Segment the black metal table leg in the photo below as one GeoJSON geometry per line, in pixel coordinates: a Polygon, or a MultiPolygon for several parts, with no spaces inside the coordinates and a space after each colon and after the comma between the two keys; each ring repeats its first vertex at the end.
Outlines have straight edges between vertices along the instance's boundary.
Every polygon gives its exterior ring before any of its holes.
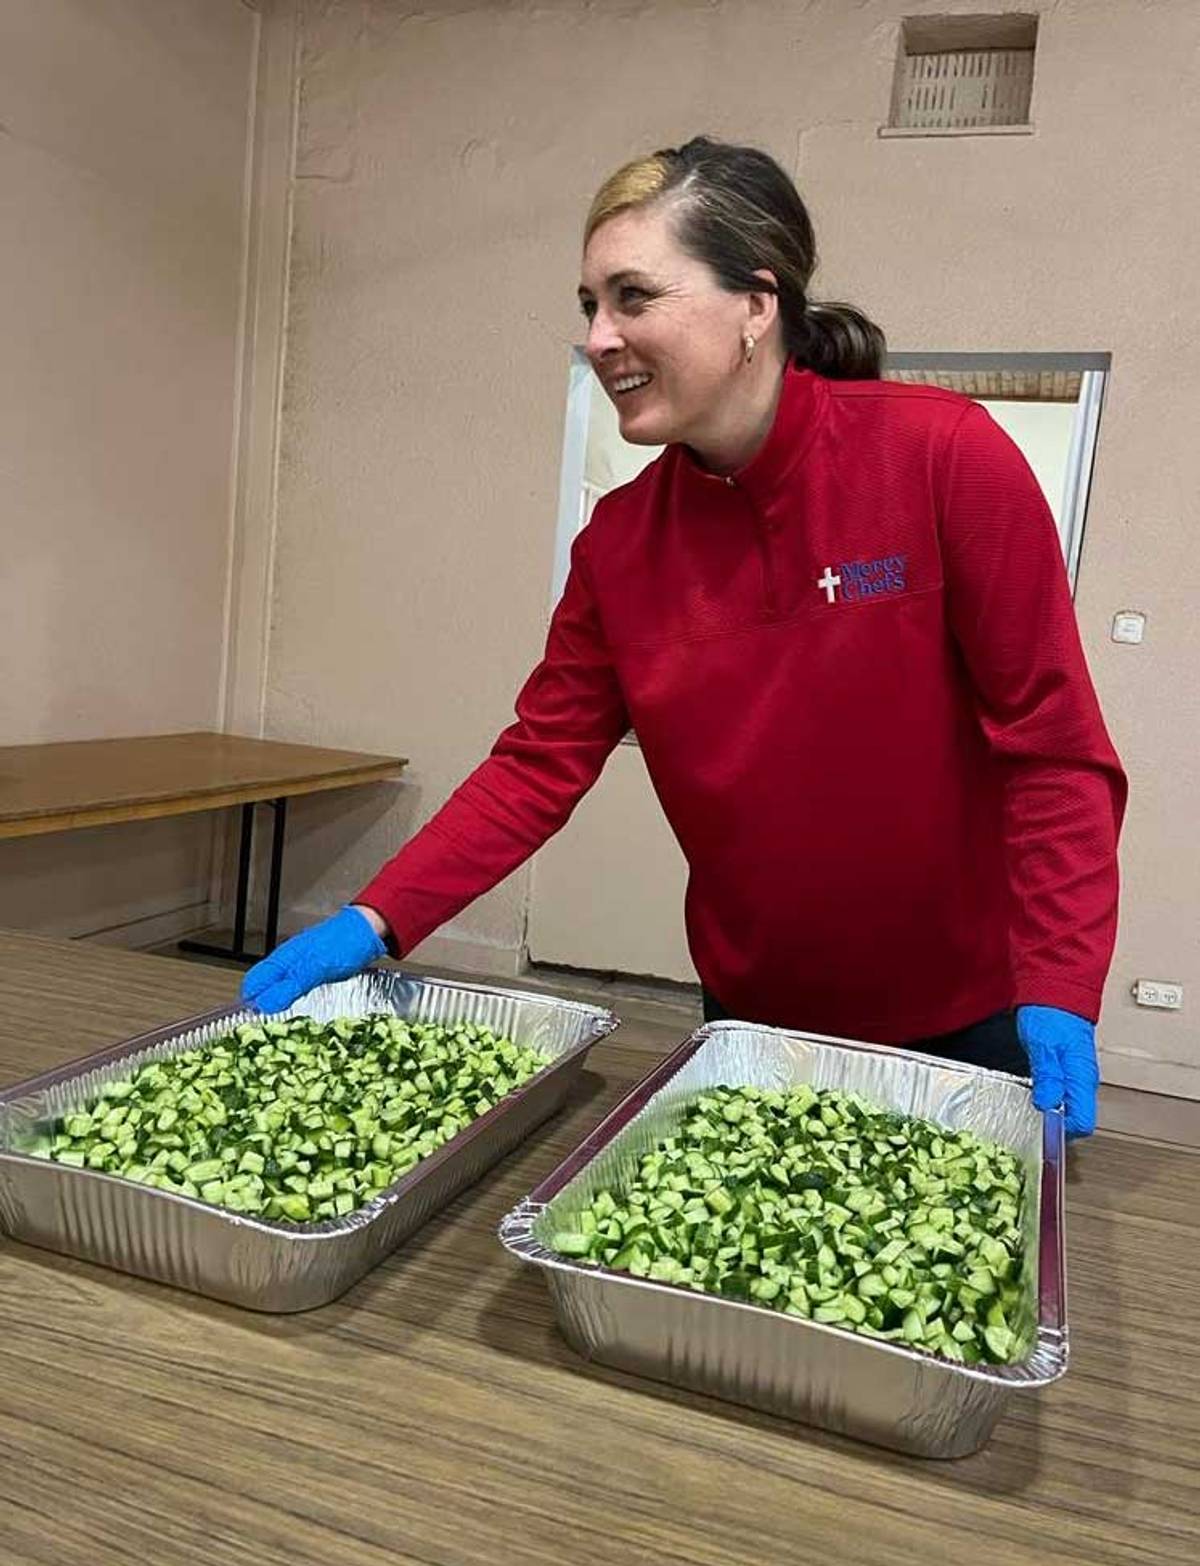
{"type": "Polygon", "coordinates": [[[248,803],[242,806],[242,813],[236,902],[233,941],[233,948],[238,951],[244,948],[254,821],[254,804],[248,803]]]}
{"type": "Polygon", "coordinates": [[[272,951],[278,943],[278,922],[286,812],[286,796],[267,802],[275,811],[269,872],[265,938],[263,952],[253,952],[246,949],[245,941],[253,842],[254,803],[242,805],[237,887],[232,945],[228,947],[192,940],[182,940],[177,943],[179,951],[222,958],[247,964],[253,964],[272,951]]]}
{"type": "Polygon", "coordinates": [[[281,881],[284,834],[286,822],[286,797],[273,801],[274,816],[265,933],[264,954],[269,954],[278,943],[278,921],[281,881]]]}

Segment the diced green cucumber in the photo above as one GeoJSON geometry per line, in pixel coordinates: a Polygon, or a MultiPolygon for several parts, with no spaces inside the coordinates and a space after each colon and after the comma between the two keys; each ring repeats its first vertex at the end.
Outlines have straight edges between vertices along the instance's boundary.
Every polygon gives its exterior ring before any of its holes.
{"type": "Polygon", "coordinates": [[[684,1106],[679,1126],[562,1226],[551,1247],[571,1259],[591,1260],[663,1283],[706,1291],[968,1363],[1019,1357],[1026,1340],[1010,1325],[1021,1313],[1021,1164],[1014,1154],[973,1137],[875,1109],[851,1094],[716,1086],[684,1106]]]}
{"type": "Polygon", "coordinates": [[[512,1089],[546,1067],[546,1058],[473,1023],[445,1026],[380,1015],[321,1024],[308,1017],[239,1026],[222,1038],[138,1068],[127,1078],[104,1085],[95,1100],[36,1130],[19,1150],[78,1168],[94,1169],[245,1212],[299,1222],[351,1213],[390,1185],[512,1089]]]}

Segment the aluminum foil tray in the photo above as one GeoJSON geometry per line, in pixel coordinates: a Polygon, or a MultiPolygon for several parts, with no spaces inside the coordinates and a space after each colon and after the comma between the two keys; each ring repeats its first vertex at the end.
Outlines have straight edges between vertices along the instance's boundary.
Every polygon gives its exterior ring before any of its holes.
{"type": "Polygon", "coordinates": [[[499,1238],[514,1255],[543,1269],[561,1330],[571,1346],[589,1359],[913,1454],[948,1459],[982,1447],[1012,1395],[1048,1384],[1064,1374],[1068,1358],[1063,1215],[1064,1132],[1061,1112],[1045,1116],[1033,1109],[1026,1080],[906,1051],[723,1021],[700,1028],[626,1097],[590,1137],[503,1220],[499,1238]],[[1017,1152],[1026,1171],[1025,1229],[1026,1327],[1033,1347],[1024,1362],[1010,1366],[965,1366],[833,1326],[560,1257],[548,1248],[549,1238],[583,1210],[600,1188],[622,1189],[644,1152],[679,1128],[685,1103],[716,1084],[781,1089],[800,1082],[858,1092],[870,1102],[984,1136],[1017,1152]]]}
{"type": "Polygon", "coordinates": [[[476,1022],[550,1057],[550,1064],[358,1211],[339,1219],[299,1226],[234,1214],[202,1202],[91,1170],[70,1167],[16,1151],[38,1126],[90,1101],[103,1085],[141,1064],[203,1044],[260,1014],[244,1007],[222,1008],[137,1037],[0,1092],[0,1228],[13,1238],[254,1309],[285,1313],[313,1308],[334,1300],[561,1106],[593,1045],[619,1025],[611,1012],[565,999],[436,981],[383,968],[313,990],[282,1016],[311,1015],[322,1021],[383,1011],[430,1023],[476,1022]]]}

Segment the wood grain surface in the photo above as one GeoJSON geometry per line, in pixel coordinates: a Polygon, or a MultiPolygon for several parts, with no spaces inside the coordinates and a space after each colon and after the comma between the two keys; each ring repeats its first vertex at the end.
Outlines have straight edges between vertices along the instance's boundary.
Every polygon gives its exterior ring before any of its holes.
{"type": "MultiPolygon", "coordinates": [[[[583,1363],[559,1339],[541,1279],[509,1258],[494,1238],[497,1223],[679,1035],[669,1027],[640,1020],[598,1048],[569,1108],[341,1300],[301,1317],[261,1316],[0,1240],[0,1561],[5,1566],[401,1566],[401,1562],[457,1566],[748,1566],[752,1563],[1015,1566],[1019,1564],[1200,1561],[1200,1366],[1195,1307],[1200,1295],[1200,1156],[1104,1136],[1072,1151],[1068,1204],[1072,1367],[1063,1383],[1017,1401],[982,1454],[950,1464],[919,1462],[583,1363]]],[[[0,1081],[9,1082],[129,1035],[233,998],[237,974],[81,944],[0,935],[0,1081]]]]}
{"type": "Polygon", "coordinates": [[[132,820],[152,819],[287,796],[294,796],[394,778],[402,772],[406,759],[202,732],[132,738],[0,747],[0,838],[35,835],[132,820]]]}

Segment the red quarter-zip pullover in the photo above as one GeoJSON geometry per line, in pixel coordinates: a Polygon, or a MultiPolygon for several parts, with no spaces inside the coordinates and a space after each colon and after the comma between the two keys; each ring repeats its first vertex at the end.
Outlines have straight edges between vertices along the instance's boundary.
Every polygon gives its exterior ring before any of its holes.
{"type": "Polygon", "coordinates": [[[1024,457],[980,406],[950,392],[883,382],[837,382],[789,369],[771,434],[751,463],[728,479],[708,474],[682,446],[672,446],[634,481],[604,498],[574,545],[570,578],[552,620],[544,659],[518,695],[517,720],[447,803],[358,896],[384,916],[404,952],[508,874],[561,827],[630,725],[690,870],[685,919],[698,975],[729,1012],[785,1026],[895,1043],[951,1031],[1015,1003],[1051,1004],[1095,1019],[1114,939],[1117,889],[1116,843],[1127,789],[1084,663],[1053,519],[1024,457]]]}

